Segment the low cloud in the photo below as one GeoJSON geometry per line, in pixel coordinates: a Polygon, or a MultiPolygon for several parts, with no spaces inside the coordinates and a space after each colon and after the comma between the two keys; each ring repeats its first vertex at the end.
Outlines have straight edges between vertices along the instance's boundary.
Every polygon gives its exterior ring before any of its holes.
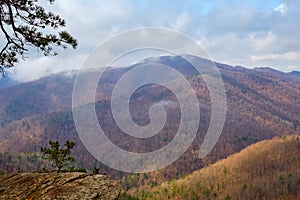
{"type": "Polygon", "coordinates": [[[13,79],[14,79],[20,82],[26,82],[38,79],[42,77],[57,73],[74,70],[78,69],[80,65],[84,60],[87,55],[81,54],[79,54],[75,56],[69,55],[62,55],[55,57],[43,57],[29,58],[25,61],[20,62],[17,66],[11,69],[10,73],[13,79]]]}

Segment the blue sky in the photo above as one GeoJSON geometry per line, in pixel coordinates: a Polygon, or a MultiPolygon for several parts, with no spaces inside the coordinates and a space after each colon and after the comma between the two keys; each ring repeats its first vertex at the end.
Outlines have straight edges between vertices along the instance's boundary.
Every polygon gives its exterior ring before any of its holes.
{"type": "Polygon", "coordinates": [[[92,49],[105,40],[121,32],[135,28],[148,27],[160,27],[173,29],[181,32],[191,37],[202,46],[213,60],[233,65],[240,65],[250,68],[262,66],[269,66],[284,71],[300,70],[300,30],[299,26],[300,16],[300,0],[276,1],[266,0],[244,1],[238,0],[184,1],[168,0],[164,1],[154,0],[149,1],[145,0],[112,0],[108,1],[100,0],[56,0],[53,5],[43,4],[52,11],[61,15],[67,22],[67,28],[79,41],[79,46],[77,50],[69,49],[65,51],[59,51],[59,57],[45,57],[33,50],[27,60],[19,63],[12,71],[14,78],[18,80],[32,80],[49,74],[78,68],[92,49]]]}

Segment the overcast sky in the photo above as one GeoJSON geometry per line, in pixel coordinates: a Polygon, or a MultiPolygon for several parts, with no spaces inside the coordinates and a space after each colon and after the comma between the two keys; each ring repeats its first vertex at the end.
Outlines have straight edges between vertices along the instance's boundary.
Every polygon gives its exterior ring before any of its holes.
{"type": "Polygon", "coordinates": [[[248,1],[234,0],[219,1],[215,0],[197,0],[193,1],[159,0],[120,0],[116,1],[92,0],[56,0],[53,5],[44,4],[47,8],[63,17],[67,22],[67,30],[79,40],[79,47],[75,50],[69,49],[65,51],[59,51],[59,56],[53,57],[45,57],[33,50],[26,61],[21,61],[12,71],[14,78],[22,81],[32,80],[49,74],[78,68],[92,49],[105,40],[121,32],[135,28],[148,27],[162,27],[177,30],[191,37],[199,43],[213,60],[227,64],[244,66],[250,68],[264,66],[269,66],[284,71],[300,70],[300,29],[299,25],[300,19],[300,0],[285,1],[275,0],[248,1]]]}

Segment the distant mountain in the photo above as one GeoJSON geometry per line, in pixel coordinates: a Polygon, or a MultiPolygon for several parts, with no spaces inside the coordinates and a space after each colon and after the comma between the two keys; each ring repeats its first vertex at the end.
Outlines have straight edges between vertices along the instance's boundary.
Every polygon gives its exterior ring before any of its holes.
{"type": "Polygon", "coordinates": [[[293,71],[289,73],[289,74],[297,76],[300,76],[300,71],[293,71]]]}
{"type": "MultiPolygon", "coordinates": [[[[268,139],[278,136],[300,133],[300,79],[293,75],[270,70],[253,70],[240,67],[234,67],[220,63],[216,63],[222,76],[225,86],[227,98],[227,113],[226,120],[222,134],[216,146],[210,154],[203,159],[198,159],[199,148],[207,131],[211,113],[209,92],[202,77],[180,56],[165,56],[146,60],[141,63],[156,63],[165,64],[177,70],[186,77],[196,93],[200,108],[200,125],[196,139],[188,151],[173,164],[155,173],[150,173],[149,177],[154,177],[159,181],[168,180],[175,177],[180,177],[219,160],[239,151],[249,145],[261,140],[268,139]]],[[[0,89],[0,153],[11,152],[17,153],[26,152],[38,152],[42,146],[48,145],[49,140],[57,140],[63,143],[68,139],[76,141],[77,145],[74,151],[78,160],[86,167],[91,168],[96,164],[101,166],[101,170],[109,175],[118,173],[94,160],[82,144],[75,129],[71,108],[74,75],[57,74],[34,81],[0,89]]],[[[178,127],[180,120],[179,104],[172,92],[158,85],[148,85],[137,90],[132,97],[130,104],[132,117],[140,125],[149,123],[148,109],[154,102],[173,102],[167,109],[168,116],[166,124],[162,131],[153,137],[141,140],[127,135],[120,130],[115,123],[110,108],[110,98],[114,87],[118,79],[127,71],[140,65],[136,64],[127,68],[110,68],[99,82],[96,98],[96,111],[101,125],[112,142],[128,151],[137,152],[146,152],[159,149],[171,141],[178,127]]],[[[0,169],[15,170],[17,158],[10,158],[6,155],[5,162],[0,162],[0,169]]],[[[151,178],[130,185],[147,183],[151,178]]],[[[94,71],[90,71],[85,73],[87,77],[94,71]]]]}
{"type": "Polygon", "coordinates": [[[0,88],[0,126],[2,123],[2,126],[15,120],[18,120],[35,115],[48,113],[46,112],[50,111],[71,109],[71,98],[72,86],[74,78],[59,74],[43,78],[35,81],[19,84],[13,85],[9,87],[4,87],[0,88]]]}
{"type": "Polygon", "coordinates": [[[7,76],[4,77],[0,75],[0,88],[2,88],[12,86],[18,84],[18,82],[14,80],[7,76]]]}
{"type": "Polygon", "coordinates": [[[212,165],[196,171],[189,175],[184,177],[159,184],[158,186],[150,185],[138,188],[122,194],[119,199],[173,199],[226,199],[237,200],[242,199],[246,200],[273,199],[300,199],[300,161],[299,157],[300,153],[300,136],[286,136],[288,137],[276,138],[270,140],[266,140],[259,142],[244,149],[240,152],[233,155],[212,165]]]}
{"type": "Polygon", "coordinates": [[[299,72],[298,71],[294,71],[287,73],[285,73],[281,71],[273,69],[269,67],[260,67],[258,68],[254,68],[253,70],[264,73],[268,74],[272,74],[272,75],[280,77],[284,79],[289,79],[294,81],[300,83],[300,79],[297,77],[294,76],[299,76],[299,72]]]}

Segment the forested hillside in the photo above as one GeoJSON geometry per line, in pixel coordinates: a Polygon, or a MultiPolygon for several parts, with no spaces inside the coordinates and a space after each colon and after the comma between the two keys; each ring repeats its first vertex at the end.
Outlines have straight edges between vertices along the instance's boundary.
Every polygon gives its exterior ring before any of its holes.
{"type": "MultiPolygon", "coordinates": [[[[154,180],[158,182],[186,175],[198,169],[206,166],[241,150],[249,145],[265,139],[292,134],[299,134],[300,130],[300,85],[298,75],[280,72],[266,68],[248,69],[241,67],[234,67],[217,63],[225,85],[227,100],[227,115],[223,131],[217,144],[210,154],[203,159],[198,159],[199,148],[206,133],[210,117],[210,98],[208,90],[201,75],[195,73],[190,64],[184,61],[180,56],[174,57],[165,56],[156,59],[144,60],[167,65],[184,74],[194,89],[199,101],[201,121],[196,140],[184,155],[171,165],[156,172],[150,173],[147,178],[141,175],[128,182],[124,183],[124,188],[128,189],[134,186],[149,183],[154,180]]],[[[18,171],[18,162],[22,160],[21,170],[28,171],[36,169],[34,160],[32,164],[28,164],[27,156],[39,152],[41,147],[48,145],[49,140],[58,140],[61,144],[70,139],[77,143],[74,149],[74,153],[79,163],[88,169],[92,169],[94,165],[100,166],[101,170],[111,176],[120,177],[124,175],[99,163],[86,151],[79,138],[75,128],[71,108],[72,90],[75,72],[70,73],[58,74],[35,81],[8,87],[0,88],[0,153],[2,153],[0,168],[5,171],[18,171]]],[[[133,95],[130,102],[132,118],[140,125],[149,123],[148,109],[154,103],[161,103],[165,106],[168,116],[165,126],[158,134],[153,137],[145,139],[139,139],[131,137],[122,132],[114,122],[110,108],[110,97],[115,84],[122,74],[139,64],[126,68],[111,68],[104,75],[99,84],[96,96],[96,111],[101,125],[112,142],[125,149],[135,152],[146,152],[158,149],[171,141],[177,129],[180,116],[178,102],[171,91],[158,85],[149,85],[138,89],[133,95]]]]}
{"type": "Polygon", "coordinates": [[[275,199],[280,200],[291,199],[295,200],[300,198],[300,136],[285,136],[281,138],[277,137],[271,140],[265,140],[252,145],[233,155],[212,165],[196,171],[189,175],[179,179],[175,179],[161,184],[157,186],[149,186],[138,188],[122,194],[122,199],[195,199],[232,199],[247,199],[251,200],[260,199],[275,199]]]}

